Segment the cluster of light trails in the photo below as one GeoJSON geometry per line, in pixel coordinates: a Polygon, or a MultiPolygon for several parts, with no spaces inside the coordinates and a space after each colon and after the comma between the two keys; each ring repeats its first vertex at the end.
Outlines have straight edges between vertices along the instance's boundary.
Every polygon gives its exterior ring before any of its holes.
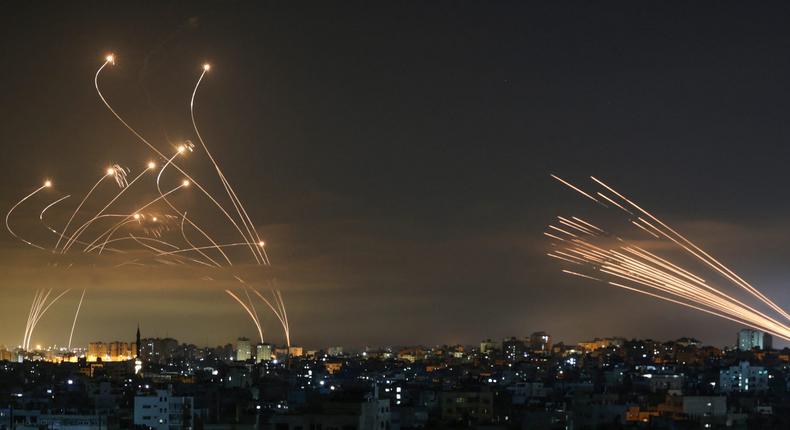
{"type": "Polygon", "coordinates": [[[666,223],[596,177],[589,177],[600,191],[588,192],[555,175],[551,175],[554,179],[602,207],[615,210],[625,216],[630,226],[645,240],[667,241],[675,251],[680,251],[705,268],[705,274],[699,273],[637,245],[637,241],[627,239],[603,228],[597,223],[575,216],[558,216],[556,222],[549,225],[544,235],[550,239],[551,247],[546,255],[561,262],[565,274],[642,294],[726,319],[750,327],[761,330],[783,339],[790,340],[790,314],[737,274],[666,223]],[[715,275],[724,285],[705,279],[703,275],[715,275]]]}
{"type": "MultiPolygon", "coordinates": [[[[56,266],[71,255],[99,256],[106,252],[127,257],[122,261],[114,263],[113,267],[162,265],[173,266],[197,266],[219,270],[239,283],[243,295],[226,290],[242,307],[252,320],[263,343],[263,329],[252,301],[256,295],[275,315],[281,323],[286,342],[290,347],[290,334],[285,307],[280,289],[271,288],[273,299],[268,299],[234,272],[236,265],[270,266],[266,247],[248,213],[199,131],[195,112],[197,91],[211,67],[204,63],[189,100],[191,125],[200,147],[187,140],[168,150],[159,149],[134,128],[115,110],[102,92],[99,83],[102,72],[116,63],[115,55],[108,55],[94,76],[94,86],[101,101],[115,118],[152,152],[153,160],[141,162],[139,172],[117,164],[110,164],[88,190],[80,195],[78,204],[64,213],[62,209],[70,201],[71,194],[51,196],[56,184],[48,179],[13,205],[6,214],[5,223],[9,233],[24,244],[51,254],[56,266]],[[225,196],[215,196],[186,169],[187,157],[201,151],[210,162],[225,196]],[[54,234],[51,245],[30,238],[36,234],[29,227],[25,234],[20,234],[13,221],[19,218],[29,221],[32,213],[21,209],[35,203],[41,204],[38,219],[43,231],[54,234]],[[191,209],[183,201],[192,201],[202,196],[215,209],[215,213],[239,238],[229,240],[217,228],[216,216],[208,215],[209,223],[198,221],[207,219],[206,209],[198,207],[191,209]],[[247,249],[252,259],[242,257],[232,249],[247,249]],[[49,200],[40,203],[42,194],[49,194],[49,200]],[[60,223],[55,218],[62,215],[60,223]]],[[[33,331],[46,310],[69,290],[64,291],[47,303],[51,291],[38,290],[35,295],[24,333],[22,348],[29,349],[33,331]]],[[[69,331],[68,344],[70,349],[85,294],[84,288],[69,331]]],[[[69,268],[73,263],[61,265],[69,268]]]]}
{"type": "Polygon", "coordinates": [[[45,289],[36,290],[35,296],[28,315],[25,330],[22,346],[25,350],[29,350],[33,331],[38,323],[51,306],[67,293],[70,289],[67,289],[50,300],[49,298],[53,291],[52,289],[44,290],[45,289]]]}

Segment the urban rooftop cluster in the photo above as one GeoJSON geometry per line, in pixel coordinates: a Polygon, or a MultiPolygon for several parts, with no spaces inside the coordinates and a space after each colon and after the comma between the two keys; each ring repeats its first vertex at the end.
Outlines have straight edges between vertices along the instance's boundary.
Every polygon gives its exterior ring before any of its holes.
{"type": "Polygon", "coordinates": [[[213,348],[203,348],[169,339],[137,337],[135,342],[92,343],[80,356],[67,351],[59,360],[50,351],[3,351],[0,360],[0,429],[212,428],[285,429],[399,429],[451,427],[546,429],[693,428],[745,428],[752,425],[786,429],[790,422],[790,349],[773,350],[770,335],[750,329],[739,331],[736,345],[726,348],[704,346],[693,337],[663,342],[644,339],[604,338],[573,344],[554,343],[545,331],[498,341],[487,339],[474,346],[416,346],[372,349],[351,353],[340,347],[317,350],[252,343],[245,337],[235,343],[213,348]]]}

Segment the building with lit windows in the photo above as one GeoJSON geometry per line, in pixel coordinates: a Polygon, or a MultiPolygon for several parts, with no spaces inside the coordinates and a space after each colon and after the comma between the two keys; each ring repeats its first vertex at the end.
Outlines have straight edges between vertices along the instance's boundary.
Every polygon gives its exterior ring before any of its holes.
{"type": "Polygon", "coordinates": [[[265,343],[259,343],[256,347],[256,362],[271,361],[273,357],[273,348],[271,344],[265,343]]]}
{"type": "Polygon", "coordinates": [[[768,383],[769,377],[768,372],[764,367],[758,366],[751,366],[748,361],[743,361],[737,366],[732,366],[728,369],[722,369],[720,372],[719,385],[720,390],[724,393],[741,392],[763,392],[768,390],[768,383]]]}
{"type": "Polygon", "coordinates": [[[502,351],[506,359],[510,361],[515,361],[522,360],[526,357],[527,353],[527,348],[526,344],[523,340],[513,337],[509,337],[511,338],[504,339],[502,343],[502,351]]]}
{"type": "Polygon", "coordinates": [[[144,426],[149,429],[164,430],[192,429],[194,416],[193,401],[193,397],[187,397],[173,396],[172,386],[165,390],[156,390],[153,394],[141,396],[135,396],[133,421],[136,426],[144,426]]]}
{"type": "Polygon", "coordinates": [[[440,414],[442,421],[449,422],[486,422],[490,421],[493,415],[493,393],[484,391],[474,391],[468,392],[451,391],[440,393],[440,414]]]}
{"type": "Polygon", "coordinates": [[[768,350],[772,348],[772,336],[769,334],[758,330],[748,329],[743,329],[738,332],[738,349],[742,351],[750,351],[754,349],[764,350],[768,350]]]}
{"type": "Polygon", "coordinates": [[[90,342],[86,356],[87,361],[92,362],[99,361],[99,360],[107,362],[118,361],[125,361],[134,359],[137,354],[136,347],[134,343],[114,341],[109,343],[99,342],[90,342]]]}
{"type": "Polygon", "coordinates": [[[551,338],[546,332],[541,331],[532,333],[529,338],[529,347],[531,351],[545,354],[550,352],[552,347],[551,338]]]}
{"type": "Polygon", "coordinates": [[[142,360],[148,363],[166,364],[170,362],[174,356],[178,353],[179,344],[177,340],[172,338],[145,338],[141,340],[141,345],[140,352],[137,356],[142,360]]]}
{"type": "Polygon", "coordinates": [[[252,358],[252,353],[250,339],[243,337],[238,338],[236,346],[236,361],[246,361],[252,358]]]}
{"type": "Polygon", "coordinates": [[[490,339],[486,339],[480,343],[480,353],[485,354],[489,354],[500,349],[500,344],[490,339]]]}

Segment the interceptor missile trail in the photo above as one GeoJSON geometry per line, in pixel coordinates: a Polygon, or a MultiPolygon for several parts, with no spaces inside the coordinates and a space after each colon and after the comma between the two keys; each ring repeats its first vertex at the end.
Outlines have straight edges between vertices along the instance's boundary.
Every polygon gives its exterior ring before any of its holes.
{"type": "MultiPolygon", "coordinates": [[[[98,79],[99,75],[109,62],[105,62],[98,70],[94,80],[95,88],[101,100],[112,114],[131,132],[141,141],[159,156],[161,160],[167,160],[168,158],[154,146],[149,142],[124,120],[112,107],[102,94],[98,84],[98,79]]],[[[183,175],[209,199],[223,214],[238,232],[246,242],[248,239],[231,215],[227,211],[203,186],[175,163],[172,163],[173,167],[183,175]]],[[[254,249],[251,253],[255,254],[254,249]]],[[[261,252],[265,252],[265,249],[261,252]]]]}
{"type": "MultiPolygon", "coordinates": [[[[198,266],[222,271],[229,276],[236,276],[228,271],[233,266],[248,264],[250,259],[236,261],[237,254],[245,255],[248,248],[257,266],[271,266],[266,247],[244,205],[220,166],[221,153],[211,153],[197,124],[196,113],[197,92],[211,67],[206,63],[192,90],[189,105],[192,128],[233,207],[234,215],[225,208],[227,202],[221,197],[222,203],[180,166],[179,156],[193,151],[194,145],[188,140],[177,147],[177,152],[168,157],[134,128],[112,107],[100,89],[99,80],[105,70],[116,63],[116,56],[108,54],[94,76],[94,87],[102,103],[120,123],[158,157],[146,163],[146,167],[131,178],[129,169],[112,163],[102,176],[81,192],[69,194],[45,205],[38,215],[42,226],[57,236],[51,251],[52,267],[72,267],[76,261],[61,261],[77,254],[94,265],[105,250],[120,254],[137,253],[118,265],[115,260],[110,267],[162,265],[193,268],[198,266]],[[208,199],[224,218],[221,223],[205,222],[203,209],[192,209],[193,199],[208,199]],[[166,172],[172,174],[174,169],[181,178],[181,184],[166,192],[160,187],[166,172]],[[196,187],[202,193],[190,193],[186,203],[167,197],[185,187],[196,187]],[[64,214],[58,210],[72,194],[83,196],[76,206],[64,214]],[[213,229],[220,227],[235,230],[243,240],[229,240],[213,229]],[[142,189],[146,173],[157,171],[154,189],[142,189]],[[109,194],[101,184],[112,177],[120,189],[109,194]],[[156,191],[159,195],[151,200],[150,191],[156,191]],[[190,227],[200,233],[192,238],[190,227]],[[118,208],[130,204],[133,210],[118,208]],[[63,226],[56,228],[49,224],[63,226]]],[[[252,319],[263,341],[263,327],[248,288],[252,289],[275,315],[283,328],[286,344],[291,345],[290,329],[282,291],[272,287],[272,298],[265,297],[252,287],[244,285],[245,301],[231,290],[225,290],[252,319]]],[[[38,289],[28,314],[22,346],[25,350],[30,347],[33,332],[43,316],[69,289],[51,299],[53,289],[38,289]]],[[[12,236],[30,246],[43,250],[47,249],[24,238],[12,226],[11,217],[21,204],[52,184],[47,180],[43,185],[14,204],[6,214],[6,228],[12,236]]],[[[564,218],[558,221],[563,227],[581,233],[592,233],[596,229],[579,220],[564,218]]],[[[83,289],[72,322],[68,344],[70,349],[79,314],[87,291],[83,289]]]]}
{"type": "MultiPolygon", "coordinates": [[[[546,254],[566,264],[573,264],[573,269],[562,269],[563,273],[635,292],[697,310],[764,331],[783,339],[790,340],[790,315],[765,295],[707,252],[664,222],[616,190],[595,177],[590,179],[616,197],[612,199],[600,192],[596,193],[630,216],[627,224],[636,227],[643,235],[647,234],[650,240],[667,240],[672,243],[677,251],[681,251],[711,270],[713,274],[720,276],[731,286],[746,293],[759,303],[750,304],[708,281],[700,274],[647,250],[620,236],[616,236],[588,222],[576,217],[558,217],[561,224],[575,232],[549,225],[553,233],[543,233],[554,241],[552,250],[546,254]],[[756,308],[760,304],[765,305],[779,316],[773,316],[756,308]]],[[[590,197],[579,188],[556,176],[551,176],[573,190],[590,197]]]]}
{"type": "MultiPolygon", "coordinates": [[[[261,242],[256,230],[241,202],[237,197],[232,187],[225,177],[221,169],[215,160],[205,143],[197,127],[194,112],[195,97],[198,89],[205,75],[210,69],[209,65],[205,64],[202,72],[194,88],[190,102],[190,112],[193,128],[201,144],[218,174],[219,178],[240,218],[249,236],[248,240],[245,236],[245,242],[261,242]],[[255,231],[255,237],[252,236],[255,231]]],[[[258,262],[258,256],[266,261],[260,250],[250,245],[250,249],[258,262]]]]}
{"type": "Polygon", "coordinates": [[[84,298],[87,289],[83,289],[75,314],[71,328],[68,342],[68,346],[67,348],[70,353],[71,350],[72,340],[77,320],[80,311],[84,298]]]}
{"type": "Polygon", "coordinates": [[[260,342],[262,343],[264,342],[263,337],[263,332],[260,323],[256,317],[250,309],[239,297],[229,290],[226,289],[225,292],[238,302],[248,314],[253,321],[257,329],[259,334],[260,342]]]}
{"type": "MultiPolygon", "coordinates": [[[[81,208],[86,201],[95,190],[99,186],[102,181],[108,177],[113,176],[115,172],[113,168],[109,168],[105,174],[100,178],[86,194],[80,203],[76,208],[67,222],[64,228],[62,229],[63,235],[66,235],[69,227],[74,218],[81,208]]],[[[57,250],[61,240],[60,237],[55,246],[55,250],[57,250]]],[[[60,252],[65,254],[65,249],[60,252]]]]}
{"type": "Polygon", "coordinates": [[[33,247],[38,249],[45,250],[45,248],[41,246],[35,244],[21,237],[14,232],[10,225],[9,219],[13,211],[21,204],[42,190],[51,187],[51,183],[48,179],[43,185],[24,197],[15,204],[10,208],[6,215],[5,220],[6,227],[10,234],[14,237],[26,244],[33,247]]]}

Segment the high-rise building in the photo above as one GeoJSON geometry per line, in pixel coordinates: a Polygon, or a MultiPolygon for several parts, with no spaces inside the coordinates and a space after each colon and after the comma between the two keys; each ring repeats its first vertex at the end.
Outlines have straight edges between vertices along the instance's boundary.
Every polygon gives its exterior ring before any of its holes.
{"type": "Polygon", "coordinates": [[[753,349],[768,350],[772,348],[772,336],[769,334],[758,330],[748,329],[743,329],[738,332],[738,349],[742,351],[749,351],[753,349]]]}
{"type": "Polygon", "coordinates": [[[238,338],[236,346],[236,361],[246,361],[252,358],[250,341],[247,337],[238,338]]]}
{"type": "Polygon", "coordinates": [[[173,356],[177,353],[178,347],[178,340],[171,338],[142,338],[139,351],[139,357],[146,362],[151,363],[166,364],[170,362],[173,356]]]}
{"type": "Polygon", "coordinates": [[[272,359],[273,348],[271,344],[265,343],[259,343],[256,347],[256,362],[271,361],[272,359]]]}

